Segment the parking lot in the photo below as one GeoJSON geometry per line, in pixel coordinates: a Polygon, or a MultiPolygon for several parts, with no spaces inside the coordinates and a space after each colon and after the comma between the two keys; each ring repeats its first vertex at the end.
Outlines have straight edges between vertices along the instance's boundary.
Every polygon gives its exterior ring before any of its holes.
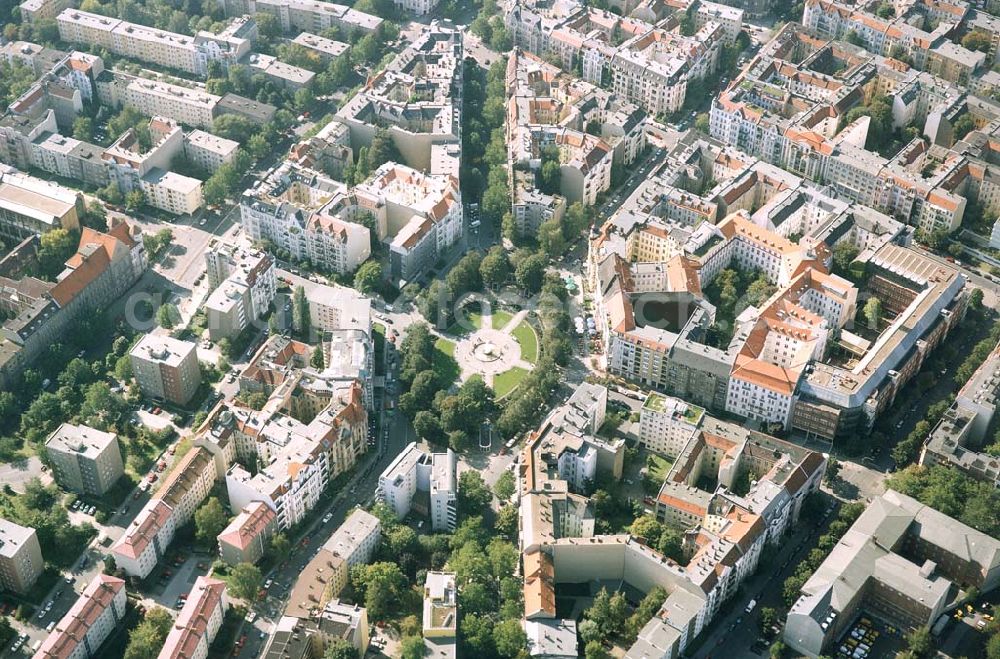
{"type": "Polygon", "coordinates": [[[903,632],[895,627],[884,623],[875,618],[863,615],[847,630],[837,646],[837,657],[841,659],[880,659],[894,657],[905,645],[903,632]]]}
{"type": "Polygon", "coordinates": [[[152,599],[165,608],[179,610],[182,606],[198,577],[207,575],[211,566],[211,556],[196,554],[189,555],[182,552],[169,554],[155,573],[155,584],[150,591],[152,599]]]}

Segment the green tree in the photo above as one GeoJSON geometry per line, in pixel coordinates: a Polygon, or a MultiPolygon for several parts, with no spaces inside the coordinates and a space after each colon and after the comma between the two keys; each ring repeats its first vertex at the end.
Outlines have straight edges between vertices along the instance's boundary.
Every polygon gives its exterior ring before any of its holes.
{"type": "Polygon", "coordinates": [[[383,281],[383,269],[380,263],[374,259],[370,259],[359,267],[355,274],[354,281],[354,288],[366,294],[378,293],[382,289],[383,281]]]}
{"type": "Polygon", "coordinates": [[[126,208],[131,211],[137,211],[145,202],[145,196],[141,189],[134,189],[126,195],[125,200],[126,208]]]}
{"type": "Polygon", "coordinates": [[[487,508],[492,503],[492,494],[478,471],[467,470],[461,473],[459,477],[457,503],[459,515],[473,515],[487,508]]]}
{"type": "Polygon", "coordinates": [[[62,271],[66,260],[70,258],[76,251],[79,239],[78,234],[60,228],[43,233],[40,239],[37,255],[42,276],[46,278],[53,278],[62,271]]]}
{"type": "Polygon", "coordinates": [[[215,545],[218,535],[225,529],[228,522],[228,518],[218,497],[211,497],[195,511],[194,519],[197,539],[205,545],[215,545]]]}
{"type": "Polygon", "coordinates": [[[969,50],[987,52],[991,49],[992,39],[990,33],[984,30],[976,28],[967,33],[961,40],[961,44],[969,50]]]}
{"type": "Polygon", "coordinates": [[[165,609],[152,606],[145,614],[143,621],[129,633],[129,638],[124,655],[124,659],[147,659],[158,655],[173,624],[173,619],[165,609]]]}
{"type": "Polygon", "coordinates": [[[72,134],[75,139],[82,141],[89,142],[93,142],[93,121],[90,117],[80,116],[74,120],[72,128],[72,134]]]}
{"type": "Polygon", "coordinates": [[[317,370],[323,370],[325,366],[324,354],[322,344],[321,342],[314,347],[310,360],[310,365],[317,370]]]}
{"type": "Polygon", "coordinates": [[[399,607],[407,582],[398,565],[394,563],[384,562],[379,562],[368,565],[356,565],[351,571],[351,583],[357,593],[362,596],[369,615],[376,620],[381,620],[399,607]]]}
{"type": "Polygon", "coordinates": [[[591,640],[585,644],[585,654],[584,652],[585,659],[610,659],[611,655],[606,651],[600,641],[596,640],[591,640]]]}
{"type": "Polygon", "coordinates": [[[501,508],[496,517],[494,523],[494,530],[504,538],[510,541],[516,541],[518,532],[518,510],[516,506],[512,505],[508,505],[501,508]]]}
{"type": "Polygon", "coordinates": [[[160,306],[157,310],[156,316],[157,324],[166,329],[173,329],[179,323],[181,319],[179,311],[175,305],[168,303],[160,306]]]}
{"type": "Polygon", "coordinates": [[[482,282],[487,286],[491,288],[496,288],[505,283],[510,275],[510,265],[505,251],[502,246],[496,246],[490,250],[480,263],[480,274],[482,282]]]}
{"type": "Polygon", "coordinates": [[[501,503],[507,503],[515,492],[515,477],[513,471],[505,470],[499,477],[494,485],[494,492],[501,503]]]}
{"type": "Polygon", "coordinates": [[[270,546],[269,550],[271,555],[275,557],[284,557],[288,555],[291,549],[291,543],[285,533],[280,532],[273,535],[270,542],[270,546]]]}
{"type": "Polygon", "coordinates": [[[881,300],[877,297],[873,296],[868,299],[865,305],[863,312],[869,327],[874,330],[878,329],[882,314],[882,307],[881,300]]]}
{"type": "Polygon", "coordinates": [[[262,577],[260,570],[257,566],[244,562],[236,565],[232,570],[228,581],[230,593],[235,597],[250,602],[256,601],[257,594],[260,588],[262,577]]]}
{"type": "Polygon", "coordinates": [[[515,281],[519,287],[529,294],[535,294],[541,290],[544,275],[547,264],[547,258],[542,254],[534,254],[522,260],[515,268],[515,281]]]}
{"type": "Polygon", "coordinates": [[[416,412],[413,421],[414,429],[419,437],[433,444],[442,445],[445,441],[445,437],[438,418],[436,414],[429,410],[421,410],[416,412]]]}
{"type": "Polygon", "coordinates": [[[567,243],[563,235],[563,229],[558,219],[551,219],[541,224],[538,229],[537,236],[538,243],[541,250],[544,254],[551,258],[556,258],[562,255],[566,251],[567,243]]]}
{"type": "Polygon", "coordinates": [[[501,657],[512,658],[517,656],[526,649],[527,643],[527,638],[519,620],[504,620],[495,626],[493,632],[494,641],[497,651],[501,657]]]}
{"type": "Polygon", "coordinates": [[[425,655],[425,647],[423,638],[419,636],[411,636],[404,637],[401,643],[401,655],[402,659],[419,659],[425,655]]]}
{"type": "Polygon", "coordinates": [[[324,652],[323,659],[358,659],[358,650],[348,641],[341,638],[333,637],[331,641],[328,643],[324,652]]]}
{"type": "Polygon", "coordinates": [[[919,627],[910,632],[906,637],[906,644],[909,651],[918,659],[924,659],[933,655],[935,648],[935,642],[929,631],[926,627],[919,627]]]}

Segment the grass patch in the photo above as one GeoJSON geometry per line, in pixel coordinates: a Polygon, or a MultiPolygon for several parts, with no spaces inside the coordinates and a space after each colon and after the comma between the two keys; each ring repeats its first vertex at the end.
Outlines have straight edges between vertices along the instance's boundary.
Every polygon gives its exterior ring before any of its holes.
{"type": "Polygon", "coordinates": [[[458,364],[454,357],[455,343],[443,338],[439,338],[436,342],[433,363],[433,369],[438,376],[440,383],[450,383],[456,381],[460,375],[460,369],[458,364]]]}
{"type": "Polygon", "coordinates": [[[647,458],[647,468],[649,476],[658,483],[662,483],[665,479],[674,462],[661,455],[653,453],[650,453],[647,458]]]}
{"type": "Polygon", "coordinates": [[[513,319],[513,314],[502,310],[497,310],[492,313],[492,323],[493,329],[501,330],[513,319]]]}
{"type": "Polygon", "coordinates": [[[502,398],[514,390],[525,376],[528,374],[528,370],[518,367],[514,367],[504,372],[494,376],[494,391],[497,398],[502,398]]]}
{"type": "Polygon", "coordinates": [[[477,302],[466,305],[460,312],[463,317],[463,322],[467,325],[471,324],[471,327],[465,326],[459,323],[457,319],[445,330],[445,333],[457,337],[463,337],[482,328],[482,320],[481,305],[477,302]]]}
{"type": "Polygon", "coordinates": [[[532,327],[527,322],[523,321],[513,329],[512,334],[515,339],[520,346],[522,359],[533,364],[537,361],[538,355],[538,343],[536,335],[532,327]]]}

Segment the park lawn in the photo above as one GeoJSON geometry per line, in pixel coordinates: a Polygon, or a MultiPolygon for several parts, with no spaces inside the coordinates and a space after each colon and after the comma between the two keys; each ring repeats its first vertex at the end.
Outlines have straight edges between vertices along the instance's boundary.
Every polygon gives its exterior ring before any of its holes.
{"type": "Polygon", "coordinates": [[[663,456],[653,453],[649,453],[647,460],[647,466],[649,475],[655,482],[662,483],[665,479],[669,470],[672,466],[673,462],[663,456]]]}
{"type": "Polygon", "coordinates": [[[498,399],[504,397],[515,389],[523,378],[528,374],[528,370],[518,367],[512,367],[512,368],[494,376],[494,382],[493,386],[495,395],[498,399]]]}
{"type": "Polygon", "coordinates": [[[513,314],[502,310],[497,310],[492,312],[492,327],[496,330],[502,330],[513,318],[513,314]]]}
{"type": "Polygon", "coordinates": [[[448,383],[456,381],[460,375],[460,369],[454,357],[455,343],[443,338],[439,338],[435,344],[435,350],[433,362],[433,369],[439,376],[441,383],[448,383]]]}
{"type": "Polygon", "coordinates": [[[464,311],[465,320],[474,327],[463,327],[457,320],[450,325],[445,331],[446,334],[457,337],[463,337],[477,330],[482,328],[482,312],[472,310],[472,306],[479,307],[478,303],[474,305],[470,305],[464,311]]]}
{"type": "Polygon", "coordinates": [[[538,356],[538,345],[537,338],[533,329],[526,321],[522,321],[513,329],[512,334],[515,339],[520,346],[522,359],[533,364],[536,363],[538,356]]]}

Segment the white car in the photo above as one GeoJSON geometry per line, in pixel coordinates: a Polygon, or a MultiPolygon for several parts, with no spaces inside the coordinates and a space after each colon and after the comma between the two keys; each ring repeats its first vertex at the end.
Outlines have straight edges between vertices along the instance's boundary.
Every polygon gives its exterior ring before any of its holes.
{"type": "Polygon", "coordinates": [[[332,513],[327,513],[322,519],[322,523],[325,524],[329,523],[329,522],[332,518],[332,513]]]}

